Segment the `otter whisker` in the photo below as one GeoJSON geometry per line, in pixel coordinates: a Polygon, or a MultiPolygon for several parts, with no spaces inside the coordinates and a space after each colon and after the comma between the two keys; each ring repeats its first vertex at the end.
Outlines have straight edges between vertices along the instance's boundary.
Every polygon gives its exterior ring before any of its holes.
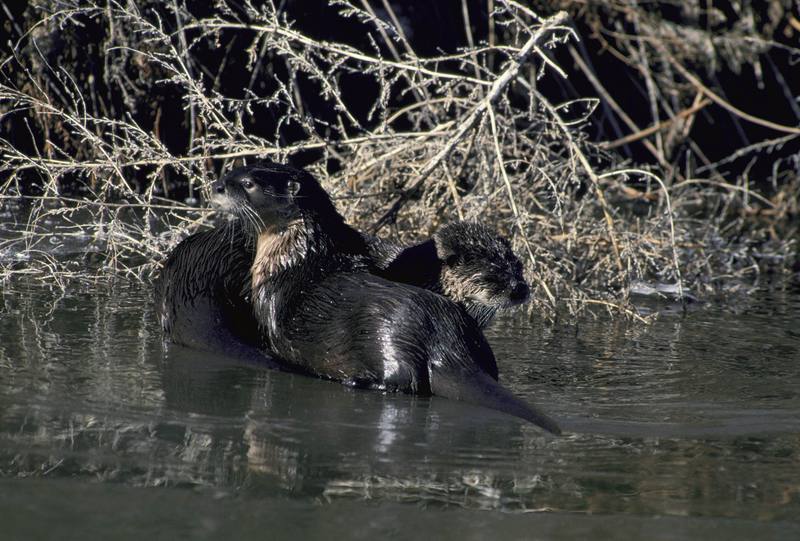
{"type": "Polygon", "coordinates": [[[233,218],[226,221],[224,234],[228,245],[231,249],[234,245],[235,237],[235,231],[236,225],[235,221],[238,221],[238,217],[233,218]]]}
{"type": "Polygon", "coordinates": [[[253,232],[257,234],[267,228],[263,220],[255,211],[248,207],[244,208],[252,226],[253,232]]]}
{"type": "Polygon", "coordinates": [[[235,210],[237,215],[242,222],[244,228],[248,233],[253,234],[257,234],[258,230],[255,224],[251,215],[251,211],[246,207],[237,207],[235,210]]]}

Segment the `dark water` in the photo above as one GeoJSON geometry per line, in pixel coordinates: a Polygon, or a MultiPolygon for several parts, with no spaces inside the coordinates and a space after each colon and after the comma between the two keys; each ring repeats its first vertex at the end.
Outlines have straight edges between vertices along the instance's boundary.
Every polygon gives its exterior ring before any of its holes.
{"type": "Polygon", "coordinates": [[[183,348],[163,346],[146,287],[139,285],[71,286],[63,293],[19,279],[0,285],[0,539],[292,538],[595,539],[800,539],[800,295],[778,290],[762,292],[735,310],[711,306],[683,315],[664,315],[652,326],[591,318],[577,326],[548,327],[519,316],[501,318],[488,333],[506,384],[523,397],[546,408],[566,428],[567,435],[555,439],[514,418],[456,402],[349,390],[339,385],[232,363],[183,348]]]}

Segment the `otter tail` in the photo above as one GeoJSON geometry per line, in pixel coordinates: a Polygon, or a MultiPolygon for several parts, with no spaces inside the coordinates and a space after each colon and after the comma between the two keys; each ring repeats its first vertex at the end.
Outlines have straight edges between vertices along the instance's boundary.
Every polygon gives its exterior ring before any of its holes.
{"type": "Polygon", "coordinates": [[[463,401],[496,410],[525,419],[550,432],[557,435],[561,435],[561,429],[553,419],[522,401],[487,374],[480,372],[474,372],[469,374],[441,373],[434,372],[431,383],[432,394],[452,399],[463,401]]]}

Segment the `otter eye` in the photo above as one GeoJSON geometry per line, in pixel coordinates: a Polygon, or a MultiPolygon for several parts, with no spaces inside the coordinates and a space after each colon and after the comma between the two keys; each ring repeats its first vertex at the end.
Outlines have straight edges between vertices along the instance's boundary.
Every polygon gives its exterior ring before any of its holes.
{"type": "Polygon", "coordinates": [[[252,190],[255,186],[255,185],[250,179],[246,178],[242,179],[241,183],[243,187],[247,190],[252,190]]]}
{"type": "Polygon", "coordinates": [[[446,258],[445,262],[448,266],[452,267],[458,264],[459,260],[458,256],[454,254],[451,254],[446,258]]]}

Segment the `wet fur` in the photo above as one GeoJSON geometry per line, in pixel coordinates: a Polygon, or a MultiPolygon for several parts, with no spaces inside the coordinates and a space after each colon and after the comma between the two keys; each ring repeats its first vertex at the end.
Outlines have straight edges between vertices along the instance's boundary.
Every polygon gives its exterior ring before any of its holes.
{"type": "Polygon", "coordinates": [[[407,247],[374,237],[364,237],[376,268],[375,273],[389,280],[421,287],[445,296],[458,303],[484,328],[489,325],[497,310],[525,302],[529,294],[529,288],[524,278],[522,264],[512,250],[509,242],[482,224],[471,222],[459,222],[442,227],[433,238],[419,244],[407,247]]]}
{"type": "Polygon", "coordinates": [[[258,347],[260,343],[260,333],[257,322],[253,316],[250,299],[250,266],[256,247],[239,225],[229,222],[215,229],[196,233],[183,240],[169,255],[156,281],[155,302],[164,338],[173,343],[261,363],[274,363],[258,347]]]}
{"type": "MultiPolygon", "coordinates": [[[[180,243],[168,257],[156,285],[156,302],[165,339],[181,345],[259,362],[272,362],[259,351],[260,335],[250,300],[251,280],[250,272],[253,261],[264,268],[254,276],[271,275],[274,262],[280,260],[280,254],[304,250],[304,244],[296,239],[267,232],[262,233],[258,242],[246,235],[244,227],[251,229],[262,226],[251,212],[246,214],[213,230],[194,234],[180,243]]],[[[432,240],[417,246],[405,248],[401,245],[373,237],[364,237],[366,244],[365,254],[358,264],[383,277],[427,289],[440,294],[446,294],[441,279],[448,274],[432,240]]],[[[450,290],[450,298],[458,301],[483,328],[500,303],[474,303],[450,290]]],[[[456,265],[451,272],[466,280],[462,266],[456,265]]],[[[455,224],[444,227],[459,230],[472,225],[455,224]]],[[[483,257],[489,259],[492,254],[483,248],[483,257]]],[[[221,205],[225,206],[225,200],[217,200],[221,205]]]]}

